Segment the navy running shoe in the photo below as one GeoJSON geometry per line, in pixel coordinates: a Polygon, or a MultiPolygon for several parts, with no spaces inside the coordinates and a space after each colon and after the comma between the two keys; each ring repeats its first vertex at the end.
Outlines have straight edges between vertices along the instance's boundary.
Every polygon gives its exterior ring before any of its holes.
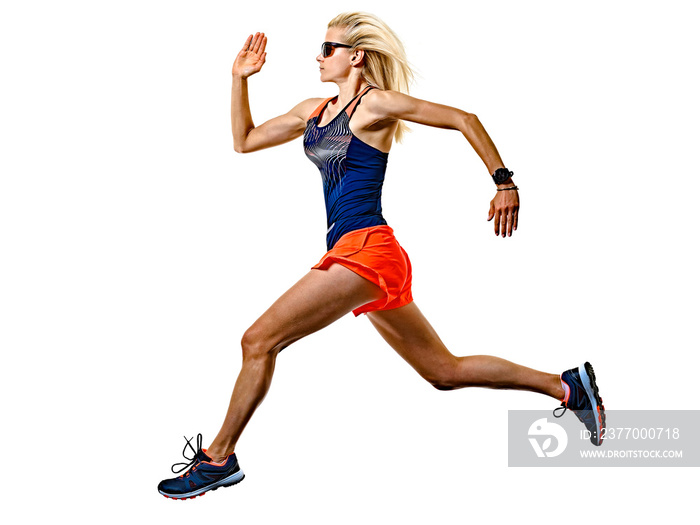
{"type": "Polygon", "coordinates": [[[158,486],[158,491],[167,498],[178,499],[192,499],[208,491],[237,484],[245,477],[237,461],[235,454],[229,455],[224,463],[216,463],[201,449],[202,435],[198,433],[197,440],[197,451],[193,448],[190,442],[193,438],[189,439],[183,449],[183,455],[190,463],[176,463],[170,469],[176,474],[190,467],[188,471],[176,478],[161,481],[158,486]],[[194,457],[188,457],[186,452],[188,446],[194,452],[194,457]],[[178,470],[174,469],[179,465],[185,465],[178,470]]]}
{"type": "Polygon", "coordinates": [[[593,368],[588,361],[576,368],[561,373],[561,379],[569,388],[561,406],[554,410],[553,414],[556,418],[563,416],[567,409],[571,410],[586,427],[590,434],[590,441],[597,446],[601,446],[606,425],[605,412],[596,382],[593,368]],[[557,416],[557,410],[563,411],[557,416]]]}

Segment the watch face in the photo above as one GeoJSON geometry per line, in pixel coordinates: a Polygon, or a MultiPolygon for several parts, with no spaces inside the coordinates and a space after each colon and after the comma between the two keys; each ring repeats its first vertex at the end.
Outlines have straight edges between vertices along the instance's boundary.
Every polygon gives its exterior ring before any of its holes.
{"type": "Polygon", "coordinates": [[[507,170],[508,169],[502,168],[500,168],[495,171],[494,176],[493,176],[496,183],[500,184],[506,181],[510,177],[512,173],[507,170]]]}

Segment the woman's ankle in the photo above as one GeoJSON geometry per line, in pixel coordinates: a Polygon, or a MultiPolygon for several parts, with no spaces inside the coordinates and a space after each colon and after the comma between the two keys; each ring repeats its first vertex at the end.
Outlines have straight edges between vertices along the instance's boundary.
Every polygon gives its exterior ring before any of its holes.
{"type": "Polygon", "coordinates": [[[223,447],[217,446],[216,444],[212,444],[209,448],[205,450],[206,455],[211,458],[214,462],[219,463],[225,462],[230,455],[233,454],[233,450],[230,451],[223,447]]]}

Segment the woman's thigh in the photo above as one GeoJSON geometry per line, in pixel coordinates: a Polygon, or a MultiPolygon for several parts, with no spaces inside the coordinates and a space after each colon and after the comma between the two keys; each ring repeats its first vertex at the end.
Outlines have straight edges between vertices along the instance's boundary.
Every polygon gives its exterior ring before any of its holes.
{"type": "Polygon", "coordinates": [[[276,301],[272,305],[247,331],[244,340],[252,341],[259,350],[265,352],[278,351],[298,340],[325,327],[355,309],[367,303],[381,298],[384,294],[381,288],[339,264],[334,264],[325,270],[311,270],[276,301]]]}
{"type": "Polygon", "coordinates": [[[451,354],[434,329],[423,315],[414,302],[404,306],[389,310],[372,312],[367,315],[374,326],[389,345],[423,377],[433,383],[441,381],[454,370],[457,358],[451,354]]]}

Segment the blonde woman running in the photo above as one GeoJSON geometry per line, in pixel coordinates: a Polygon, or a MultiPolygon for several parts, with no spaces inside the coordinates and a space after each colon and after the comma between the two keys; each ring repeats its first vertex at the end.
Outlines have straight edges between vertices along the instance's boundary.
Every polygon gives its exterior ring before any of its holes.
{"type": "Polygon", "coordinates": [[[233,64],[232,73],[231,117],[234,149],[242,154],[276,146],[303,136],[304,151],[321,172],[327,211],[327,252],[315,266],[282,296],[244,333],[242,340],[242,365],[221,430],[207,449],[202,449],[201,433],[195,448],[186,440],[193,454],[178,472],[189,469],[178,477],[160,482],[158,489],[164,496],[177,499],[192,498],[219,487],[237,484],[244,476],[234,452],[239,437],[269,389],[279,351],[350,313],[365,314],[381,335],[424,379],[440,390],[474,387],[526,390],[545,394],[562,402],[561,410],[572,409],[591,432],[593,444],[600,445],[606,417],[589,362],[558,375],[533,370],[496,357],[480,355],[457,357],[447,349],[411,297],[411,262],[382,216],[381,195],[387,160],[393,141],[402,137],[406,121],[441,128],[459,130],[483,161],[498,189],[490,205],[489,219],[494,221],[494,234],[509,237],[518,226],[519,192],[493,143],[475,114],[407,96],[411,72],[400,40],[388,26],[374,16],[363,13],[341,14],[330,22],[318,61],[321,81],[336,83],[339,94],[329,99],[310,98],[298,104],[287,113],[255,126],[249,107],[247,78],[260,71],[265,62],[267,37],[260,32],[249,36],[233,64]]]}

